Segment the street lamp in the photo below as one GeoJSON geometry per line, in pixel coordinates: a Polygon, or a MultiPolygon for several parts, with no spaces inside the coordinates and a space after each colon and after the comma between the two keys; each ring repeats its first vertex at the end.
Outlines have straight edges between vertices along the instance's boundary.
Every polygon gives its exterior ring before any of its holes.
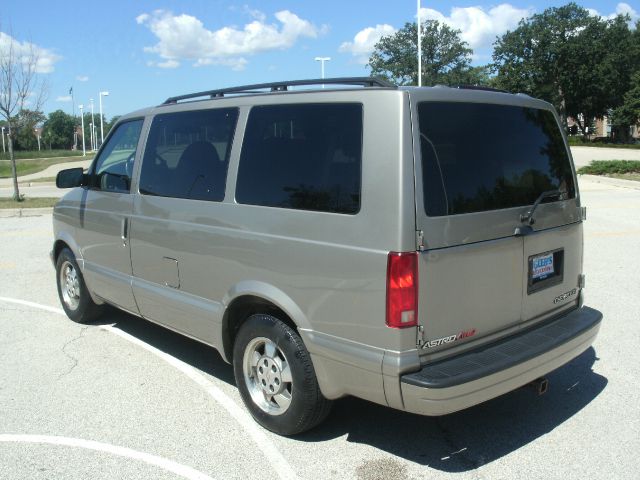
{"type": "MultiPolygon", "coordinates": [[[[329,57],[315,57],[315,61],[317,61],[321,62],[321,78],[324,79],[325,77],[325,62],[329,61],[332,59],[329,57]]],[[[322,84],[322,88],[326,88],[324,84],[322,84]]]]}
{"type": "MultiPolygon", "coordinates": [[[[91,125],[95,125],[94,116],[94,105],[93,98],[90,99],[91,116],[92,122],[91,120],[91,125]]],[[[92,152],[96,150],[96,140],[93,134],[94,134],[93,128],[91,128],[92,149],[92,152]]]]}
{"type": "Polygon", "coordinates": [[[101,146],[104,141],[103,122],[102,98],[104,96],[108,96],[110,92],[106,91],[102,91],[100,92],[99,93],[99,97],[100,117],[101,137],[101,146]]]}
{"type": "Polygon", "coordinates": [[[421,87],[422,85],[422,52],[421,39],[422,35],[421,30],[421,14],[420,10],[421,10],[420,0],[417,0],[417,33],[418,55],[418,86],[421,87]]]}
{"type": "Polygon", "coordinates": [[[38,128],[34,128],[35,133],[37,138],[38,144],[38,148],[39,152],[41,150],[40,135],[38,131],[38,128]]]}
{"type": "Polygon", "coordinates": [[[84,120],[83,109],[84,107],[81,103],[78,107],[80,111],[81,115],[81,120],[82,136],[83,156],[86,156],[85,138],[84,135],[84,120]]]}
{"type": "Polygon", "coordinates": [[[4,134],[5,127],[3,125],[1,128],[2,133],[2,137],[3,153],[6,153],[5,143],[4,134]]]}

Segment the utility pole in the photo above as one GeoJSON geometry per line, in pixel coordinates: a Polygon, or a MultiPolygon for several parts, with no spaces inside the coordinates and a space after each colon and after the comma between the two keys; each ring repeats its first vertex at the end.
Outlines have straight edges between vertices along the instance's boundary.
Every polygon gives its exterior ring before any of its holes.
{"type": "Polygon", "coordinates": [[[93,125],[95,125],[94,114],[94,105],[93,98],[90,99],[91,117],[91,131],[92,147],[92,151],[96,151],[96,143],[94,135],[93,125]]]}
{"type": "Polygon", "coordinates": [[[420,11],[421,9],[420,0],[417,0],[417,34],[418,56],[418,86],[421,87],[422,85],[422,61],[421,32],[421,15],[420,11]]]}
{"type": "Polygon", "coordinates": [[[101,146],[104,141],[103,120],[102,98],[104,96],[108,96],[110,92],[106,91],[100,91],[99,94],[100,119],[101,140],[101,146]]]}
{"type": "Polygon", "coordinates": [[[78,107],[80,111],[81,116],[82,142],[83,152],[83,156],[86,156],[85,138],[84,131],[84,120],[83,109],[84,107],[81,103],[78,107]]]}

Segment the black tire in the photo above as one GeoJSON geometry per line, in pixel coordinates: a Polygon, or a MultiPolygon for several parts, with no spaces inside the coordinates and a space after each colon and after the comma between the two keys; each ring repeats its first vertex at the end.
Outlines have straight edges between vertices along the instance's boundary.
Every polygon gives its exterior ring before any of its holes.
{"type": "Polygon", "coordinates": [[[273,315],[257,314],[248,318],[241,327],[235,340],[233,352],[233,364],[236,383],[246,406],[256,421],[265,428],[280,435],[294,435],[311,429],[323,421],[329,413],[332,404],[321,393],[309,353],[297,332],[273,315]],[[270,399],[268,393],[270,387],[275,387],[277,394],[270,399]],[[291,402],[284,408],[279,405],[278,398],[291,402]],[[266,354],[268,345],[276,352],[272,355],[266,354]],[[257,369],[265,367],[265,374],[259,373],[257,369]],[[252,367],[250,357],[257,366],[252,367]],[[257,355],[262,355],[256,363],[257,355]]]}
{"type": "Polygon", "coordinates": [[[94,303],[88,291],[81,272],[78,266],[73,253],[67,248],[63,248],[59,254],[56,261],[56,274],[58,295],[62,306],[67,316],[76,323],[87,323],[95,319],[101,314],[103,309],[101,305],[94,303]],[[66,285],[67,273],[72,270],[77,280],[71,288],[72,294],[66,285]]]}

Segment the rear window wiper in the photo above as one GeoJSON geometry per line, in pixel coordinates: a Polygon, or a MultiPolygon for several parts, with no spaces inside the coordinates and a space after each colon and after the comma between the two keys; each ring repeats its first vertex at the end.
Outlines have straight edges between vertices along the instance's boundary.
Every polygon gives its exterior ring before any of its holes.
{"type": "Polygon", "coordinates": [[[542,201],[547,198],[557,197],[561,197],[565,194],[561,191],[557,189],[543,192],[539,195],[535,201],[531,209],[525,214],[520,214],[520,221],[523,223],[529,223],[527,224],[532,225],[536,222],[533,216],[537,208],[542,201]]]}

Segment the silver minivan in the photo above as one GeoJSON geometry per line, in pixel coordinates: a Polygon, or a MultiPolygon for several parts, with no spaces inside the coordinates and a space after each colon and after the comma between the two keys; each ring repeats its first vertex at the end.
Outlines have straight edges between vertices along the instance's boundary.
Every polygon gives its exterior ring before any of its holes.
{"type": "Polygon", "coordinates": [[[327,416],[332,400],[351,395],[404,411],[437,416],[469,407],[534,381],[544,391],[544,375],[571,360],[592,345],[603,316],[583,304],[583,224],[584,218],[572,159],[556,113],[550,104],[526,96],[475,88],[400,88],[373,77],[283,82],[208,91],[170,98],[164,104],[123,116],[109,134],[88,171],[69,169],[58,174],[57,186],[71,189],[55,207],[53,217],[55,237],[52,253],[61,303],[71,320],[89,323],[108,304],[215,347],[234,368],[237,385],[248,410],[263,427],[290,436],[314,427],[327,416]]]}

